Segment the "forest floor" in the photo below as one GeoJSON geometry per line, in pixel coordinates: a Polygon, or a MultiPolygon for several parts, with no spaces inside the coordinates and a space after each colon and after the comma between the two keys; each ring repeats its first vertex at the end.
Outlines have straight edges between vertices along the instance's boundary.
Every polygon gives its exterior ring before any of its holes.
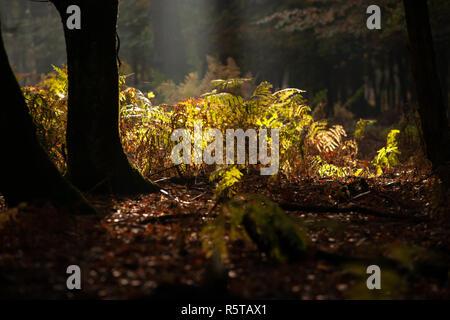
{"type": "Polygon", "coordinates": [[[201,240],[201,229],[220,212],[220,205],[214,211],[213,187],[207,180],[179,181],[168,179],[160,182],[167,193],[143,195],[132,198],[103,197],[93,196],[88,198],[98,210],[98,216],[70,216],[59,212],[50,205],[45,203],[13,209],[14,219],[1,225],[0,236],[0,298],[97,299],[228,297],[259,299],[450,299],[450,229],[448,224],[428,217],[432,189],[429,179],[405,168],[382,178],[368,179],[364,192],[349,194],[341,190],[351,183],[346,181],[304,179],[271,181],[259,176],[250,176],[242,183],[241,194],[263,194],[276,202],[307,231],[310,241],[308,255],[303,260],[293,263],[282,263],[271,260],[254,245],[238,241],[229,244],[229,258],[222,264],[225,271],[222,278],[214,276],[213,263],[205,258],[201,240]],[[66,287],[68,265],[80,265],[82,272],[82,290],[69,291],[66,287]],[[368,265],[379,265],[381,269],[382,290],[368,290],[366,285],[368,265]]]}

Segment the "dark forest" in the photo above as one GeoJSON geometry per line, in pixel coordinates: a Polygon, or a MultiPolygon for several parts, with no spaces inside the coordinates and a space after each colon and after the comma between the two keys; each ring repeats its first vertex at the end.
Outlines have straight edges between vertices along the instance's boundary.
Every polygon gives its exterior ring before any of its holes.
{"type": "MultiPolygon", "coordinates": [[[[442,0],[367,1],[363,0],[165,0],[107,1],[77,0],[21,1],[0,0],[0,151],[0,299],[92,300],[133,299],[198,301],[229,301],[326,300],[444,300],[450,299],[450,144],[449,115],[450,2],[442,0]]],[[[211,309],[185,304],[173,314],[212,316],[222,314],[259,315],[267,313],[264,302],[243,308],[211,309]]]]}

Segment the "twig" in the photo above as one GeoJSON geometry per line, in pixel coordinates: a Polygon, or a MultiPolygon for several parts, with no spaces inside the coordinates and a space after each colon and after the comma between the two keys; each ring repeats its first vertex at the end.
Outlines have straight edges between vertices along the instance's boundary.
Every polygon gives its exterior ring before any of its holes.
{"type": "Polygon", "coordinates": [[[141,224],[145,224],[157,222],[163,222],[171,219],[188,218],[213,218],[217,216],[216,214],[206,214],[190,213],[187,213],[183,214],[172,214],[155,217],[149,217],[139,222],[141,224]]]}
{"type": "Polygon", "coordinates": [[[352,198],[352,200],[360,198],[366,195],[371,193],[371,190],[367,191],[363,193],[357,195],[352,198]]]}
{"type": "Polygon", "coordinates": [[[191,202],[203,196],[204,195],[205,195],[209,192],[207,191],[204,192],[191,199],[192,200],[188,202],[191,202]]]}
{"type": "Polygon", "coordinates": [[[156,183],[167,180],[168,180],[172,179],[170,177],[167,177],[159,179],[155,181],[152,182],[156,183]]]}

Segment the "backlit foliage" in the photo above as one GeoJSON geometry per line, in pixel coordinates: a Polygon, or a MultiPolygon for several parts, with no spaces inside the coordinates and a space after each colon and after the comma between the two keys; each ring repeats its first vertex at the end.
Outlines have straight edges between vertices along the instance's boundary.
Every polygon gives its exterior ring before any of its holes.
{"type": "MultiPolygon", "coordinates": [[[[200,121],[204,130],[211,128],[220,129],[223,133],[227,129],[280,129],[280,166],[288,172],[293,172],[299,165],[305,161],[304,157],[307,152],[307,140],[313,140],[323,124],[315,122],[310,114],[311,110],[303,101],[302,91],[297,89],[289,89],[273,92],[271,83],[263,82],[256,87],[251,95],[247,98],[240,95],[240,87],[251,81],[248,77],[224,80],[216,80],[212,82],[213,90],[203,94],[198,98],[188,98],[174,105],[152,106],[151,102],[141,98],[121,108],[130,111],[121,118],[121,131],[125,150],[134,161],[144,175],[150,174],[149,168],[172,166],[170,160],[170,153],[175,144],[170,139],[170,134],[177,128],[188,129],[193,136],[194,123],[200,121]],[[147,152],[146,156],[140,152],[147,152]]],[[[210,173],[216,170],[215,166],[197,165],[180,165],[178,171],[185,175],[197,174],[201,172],[210,173]]],[[[230,169],[229,173],[213,177],[223,179],[218,184],[219,193],[225,190],[229,192],[230,181],[237,181],[240,176],[231,174],[235,169],[230,169]]],[[[142,93],[134,89],[131,93],[142,98],[142,93]]],[[[203,140],[202,148],[206,147],[207,141],[203,140]]],[[[218,168],[220,172],[228,172],[222,168],[218,168]]]]}
{"type": "Polygon", "coordinates": [[[55,72],[48,75],[35,87],[24,87],[22,90],[30,112],[35,124],[39,141],[51,159],[63,173],[66,169],[66,141],[65,137],[67,114],[67,68],[58,68],[54,66],[55,72]]]}
{"type": "Polygon", "coordinates": [[[319,152],[325,152],[327,153],[335,151],[343,142],[343,138],[347,136],[347,135],[343,127],[339,125],[333,125],[330,129],[321,131],[315,136],[313,141],[319,152]]]}
{"type": "MultiPolygon", "coordinates": [[[[358,167],[358,142],[364,139],[366,127],[375,121],[361,119],[356,125],[352,139],[341,124],[330,125],[324,120],[316,121],[311,114],[311,109],[305,102],[302,90],[291,88],[275,91],[270,83],[265,81],[254,87],[251,78],[243,78],[232,71],[238,77],[212,80],[207,91],[192,97],[184,98],[173,104],[155,104],[156,96],[153,92],[146,93],[126,85],[126,76],[120,76],[119,112],[120,116],[119,130],[124,152],[135,167],[146,177],[170,170],[180,177],[209,176],[210,181],[215,183],[215,196],[217,204],[224,203],[221,214],[203,230],[203,246],[209,256],[219,252],[222,257],[227,257],[227,240],[242,240],[253,243],[270,257],[282,261],[297,259],[303,255],[306,245],[306,235],[284,213],[277,205],[266,199],[236,197],[243,176],[262,166],[245,164],[223,165],[190,164],[172,165],[171,152],[177,142],[171,140],[171,133],[177,128],[187,129],[194,137],[194,126],[200,122],[203,131],[212,128],[217,129],[224,133],[228,129],[280,129],[279,174],[288,178],[300,175],[323,178],[345,178],[349,176],[372,177],[399,163],[397,136],[400,130],[393,130],[388,134],[386,146],[380,150],[370,166],[358,167]]],[[[65,140],[67,109],[67,73],[65,68],[55,68],[55,72],[50,74],[37,87],[25,87],[23,91],[35,123],[41,144],[61,171],[66,171],[66,153],[65,140]]],[[[202,150],[211,142],[204,136],[202,150]]],[[[184,85],[188,85],[197,76],[189,76],[184,85]]],[[[177,87],[172,97],[179,93],[182,87],[177,87]]],[[[220,73],[225,74],[226,67],[222,67],[220,73]]],[[[217,68],[214,63],[210,65],[212,69],[217,68]]],[[[227,147],[224,142],[224,155],[227,147]]],[[[267,143],[272,143],[270,136],[267,143]]]]}
{"type": "Polygon", "coordinates": [[[220,196],[225,195],[230,198],[237,193],[237,189],[236,185],[238,181],[239,182],[243,175],[241,171],[239,170],[237,165],[232,165],[228,166],[225,166],[218,169],[211,173],[210,178],[211,181],[219,180],[216,185],[215,192],[216,196],[220,196]]]}
{"type": "MultiPolygon", "coordinates": [[[[131,161],[143,175],[149,177],[163,170],[176,170],[176,174],[184,176],[211,175],[211,180],[217,182],[216,195],[231,197],[236,193],[236,184],[248,170],[248,165],[235,166],[196,164],[174,166],[171,162],[171,152],[176,143],[171,140],[171,133],[178,128],[188,129],[193,137],[195,123],[201,122],[203,130],[214,128],[223,132],[227,129],[280,129],[280,173],[288,177],[301,174],[320,177],[339,178],[353,175],[370,177],[398,164],[397,130],[392,130],[388,137],[386,147],[382,148],[372,163],[375,173],[369,167],[359,168],[357,164],[358,142],[364,138],[366,127],[375,121],[361,119],[356,125],[353,138],[349,138],[347,133],[341,125],[328,125],[325,120],[315,121],[311,113],[311,108],[305,103],[302,90],[291,88],[275,91],[269,82],[262,82],[254,87],[251,78],[227,78],[210,81],[210,90],[195,97],[185,98],[174,104],[155,105],[156,95],[152,92],[144,93],[137,89],[126,85],[126,76],[120,76],[120,134],[125,152],[131,161]],[[252,85],[254,90],[248,90],[252,85]]],[[[67,73],[65,68],[54,68],[55,72],[47,75],[37,87],[24,87],[23,91],[35,123],[41,144],[62,172],[66,170],[66,156],[65,137],[67,110],[67,73]]],[[[239,76],[239,72],[229,60],[229,66],[217,66],[217,62],[210,58],[210,70],[205,79],[216,73],[239,76]]],[[[202,150],[208,143],[207,139],[203,139],[202,150]]]]}
{"type": "Polygon", "coordinates": [[[373,161],[373,163],[377,170],[377,175],[381,175],[383,173],[383,169],[390,168],[399,164],[398,154],[399,156],[400,152],[398,149],[397,135],[401,132],[398,130],[391,130],[387,137],[387,141],[386,146],[379,150],[378,149],[378,154],[373,161]]]}
{"type": "Polygon", "coordinates": [[[219,79],[236,79],[241,76],[241,72],[235,61],[231,58],[227,59],[226,64],[222,64],[215,58],[209,56],[206,58],[207,62],[207,70],[203,78],[196,72],[191,73],[186,76],[183,82],[177,84],[171,80],[162,82],[155,90],[156,96],[155,100],[157,104],[175,104],[187,97],[198,97],[203,93],[211,91],[214,87],[214,80],[219,79]]]}

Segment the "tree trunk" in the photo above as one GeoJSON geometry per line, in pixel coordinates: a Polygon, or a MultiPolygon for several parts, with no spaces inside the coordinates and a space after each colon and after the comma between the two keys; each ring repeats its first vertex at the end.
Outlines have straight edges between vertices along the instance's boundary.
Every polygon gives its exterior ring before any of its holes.
{"type": "Polygon", "coordinates": [[[449,71],[448,56],[449,53],[447,48],[447,44],[442,43],[444,44],[439,45],[437,50],[438,52],[438,65],[439,67],[441,84],[442,94],[444,101],[444,105],[448,113],[448,75],[449,71]]]}
{"type": "Polygon", "coordinates": [[[406,17],[412,61],[412,66],[416,89],[424,141],[425,143],[427,156],[432,163],[433,169],[439,174],[446,184],[448,184],[448,166],[450,159],[450,142],[448,121],[442,95],[441,87],[436,66],[431,30],[429,21],[427,4],[425,0],[420,0],[412,1],[404,0],[405,13],[406,17]]]}
{"type": "Polygon", "coordinates": [[[388,71],[389,73],[387,87],[387,95],[388,107],[391,111],[392,110],[396,109],[395,100],[396,85],[395,78],[395,73],[394,75],[395,70],[394,57],[393,58],[394,53],[392,51],[389,53],[388,64],[388,71]]]}
{"type": "Polygon", "coordinates": [[[145,192],[154,192],[160,189],[157,186],[145,180],[130,164],[122,148],[119,134],[118,75],[116,36],[116,30],[118,10],[118,0],[104,1],[80,0],[52,0],[61,16],[64,27],[67,54],[69,91],[67,134],[68,164],[68,176],[75,186],[83,190],[90,190],[94,189],[99,192],[110,192],[126,194],[145,192]],[[66,25],[67,16],[66,11],[69,5],[78,5],[81,10],[81,30],[69,30],[66,25]]]}
{"type": "Polygon", "coordinates": [[[329,66],[329,72],[327,76],[326,77],[326,81],[327,95],[326,100],[327,100],[325,108],[326,113],[326,117],[333,117],[334,115],[335,93],[334,95],[335,86],[333,70],[332,66],[329,66]]]}
{"type": "Polygon", "coordinates": [[[379,114],[383,111],[383,107],[384,99],[383,100],[384,95],[384,91],[383,91],[385,87],[386,74],[385,70],[386,62],[384,58],[383,57],[381,64],[380,75],[380,81],[375,84],[376,90],[375,94],[376,108],[377,113],[379,114]]]}
{"type": "Polygon", "coordinates": [[[2,99],[2,104],[0,108],[0,147],[2,151],[0,158],[0,191],[5,197],[8,205],[14,206],[22,202],[26,202],[36,199],[48,199],[58,207],[79,214],[89,214],[95,212],[79,191],[63,178],[40,145],[36,136],[36,130],[21,91],[9,63],[0,31],[0,71],[3,81],[0,91],[2,99]]]}
{"type": "Polygon", "coordinates": [[[397,54],[398,73],[399,77],[400,95],[400,107],[402,108],[404,104],[408,103],[408,95],[407,80],[408,78],[407,69],[405,66],[405,60],[402,52],[401,52],[397,54]]]}
{"type": "MultiPolygon", "coordinates": [[[[213,46],[218,53],[221,63],[225,64],[228,58],[232,57],[240,66],[244,55],[242,51],[245,50],[245,43],[243,43],[241,28],[243,24],[242,17],[242,5],[240,1],[232,0],[225,1],[221,0],[215,0],[211,2],[215,18],[213,46]]],[[[274,87],[280,87],[282,83],[277,83],[274,87]]],[[[277,78],[282,80],[282,76],[277,78]]]]}
{"type": "Polygon", "coordinates": [[[160,71],[176,82],[183,80],[188,70],[186,60],[185,41],[181,31],[179,6],[179,0],[154,0],[150,2],[151,10],[151,20],[152,24],[155,48],[155,59],[156,65],[160,71]]]}

